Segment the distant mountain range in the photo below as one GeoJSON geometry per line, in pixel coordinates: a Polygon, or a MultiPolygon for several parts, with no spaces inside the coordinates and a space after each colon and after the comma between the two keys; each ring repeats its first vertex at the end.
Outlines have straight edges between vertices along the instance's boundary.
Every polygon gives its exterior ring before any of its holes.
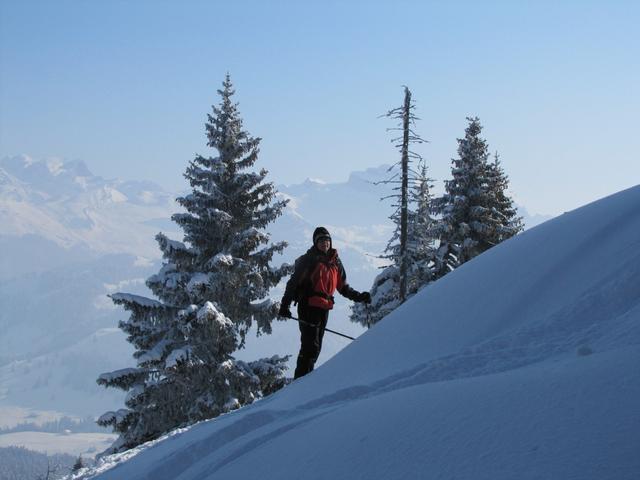
{"type": "MultiPolygon", "coordinates": [[[[82,161],[36,160],[24,155],[0,159],[0,263],[0,280],[25,273],[42,271],[80,261],[92,260],[103,254],[122,253],[142,257],[148,261],[158,259],[161,254],[154,239],[156,232],[161,231],[175,238],[181,238],[181,233],[169,216],[181,210],[174,200],[180,193],[168,192],[158,185],[148,181],[107,180],[93,174],[82,161]]],[[[345,183],[330,183],[309,179],[300,184],[278,186],[279,195],[290,200],[284,216],[268,227],[276,240],[285,239],[291,243],[291,250],[301,249],[299,242],[307,244],[312,230],[317,224],[332,227],[335,239],[358,252],[377,255],[385,245],[392,227],[387,219],[391,212],[390,202],[379,199],[389,194],[389,187],[374,184],[389,176],[386,165],[353,173],[345,183]]],[[[520,208],[528,228],[550,218],[543,216],[531,216],[520,208]]]]}
{"type": "Polygon", "coordinates": [[[126,253],[153,258],[159,255],[153,237],[158,228],[153,224],[154,220],[166,219],[170,213],[176,210],[174,196],[151,182],[126,182],[118,180],[106,180],[92,174],[83,162],[35,161],[26,156],[0,159],[0,220],[2,227],[0,234],[3,238],[36,235],[66,249],[77,248],[88,250],[95,254],[116,253],[126,253]]]}

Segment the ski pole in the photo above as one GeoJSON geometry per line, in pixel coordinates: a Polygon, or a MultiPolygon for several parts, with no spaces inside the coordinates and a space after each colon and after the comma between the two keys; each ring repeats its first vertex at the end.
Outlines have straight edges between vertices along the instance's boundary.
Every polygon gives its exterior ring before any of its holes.
{"type": "MultiPolygon", "coordinates": [[[[295,317],[292,316],[288,318],[290,318],[299,322],[299,323],[318,328],[319,326],[309,322],[299,319],[295,317]]],[[[324,330],[346,338],[351,340],[355,340],[355,338],[327,328],[324,330]]]]}

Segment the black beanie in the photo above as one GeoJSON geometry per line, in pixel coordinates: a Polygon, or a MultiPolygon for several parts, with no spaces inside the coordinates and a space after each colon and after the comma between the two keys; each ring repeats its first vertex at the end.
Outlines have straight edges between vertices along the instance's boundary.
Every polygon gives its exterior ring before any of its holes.
{"type": "Polygon", "coordinates": [[[323,227],[318,227],[314,230],[313,237],[313,241],[314,247],[320,238],[327,237],[331,242],[331,237],[327,229],[323,227]]]}

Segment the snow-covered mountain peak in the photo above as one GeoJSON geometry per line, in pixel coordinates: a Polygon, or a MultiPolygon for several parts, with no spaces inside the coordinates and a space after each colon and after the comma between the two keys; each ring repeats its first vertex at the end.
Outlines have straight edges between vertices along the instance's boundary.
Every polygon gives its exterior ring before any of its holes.
{"type": "Polygon", "coordinates": [[[0,160],[0,168],[13,177],[35,189],[39,189],[47,192],[60,194],[64,193],[71,194],[79,188],[84,189],[91,183],[103,181],[100,177],[93,175],[84,162],[79,160],[67,161],[57,158],[48,158],[40,160],[36,160],[26,155],[20,155],[12,157],[6,157],[0,160]],[[71,190],[66,192],[58,188],[65,183],[71,190]]]}
{"type": "Polygon", "coordinates": [[[315,178],[309,177],[305,179],[304,184],[319,185],[325,185],[329,182],[327,182],[319,178],[315,178]]]}
{"type": "Polygon", "coordinates": [[[63,160],[56,158],[51,158],[36,160],[26,155],[0,158],[0,184],[9,182],[9,178],[15,184],[20,184],[34,197],[44,197],[49,200],[56,199],[80,199],[86,194],[94,197],[99,196],[102,200],[120,202],[126,200],[138,204],[150,205],[155,204],[165,204],[173,197],[160,186],[150,181],[127,181],[116,179],[107,180],[92,173],[84,162],[80,160],[63,160]]]}
{"type": "Polygon", "coordinates": [[[97,252],[108,253],[124,252],[151,257],[159,255],[154,239],[158,228],[146,222],[159,218],[168,219],[177,209],[173,196],[152,182],[138,181],[107,180],[93,174],[81,160],[63,161],[59,159],[49,159],[35,160],[25,155],[0,159],[0,217],[3,227],[2,235],[7,236],[39,235],[66,248],[76,245],[83,245],[97,252]]]}
{"type": "Polygon", "coordinates": [[[390,165],[383,164],[376,167],[372,167],[367,169],[363,171],[355,171],[351,173],[348,179],[347,183],[351,184],[368,183],[374,183],[388,178],[392,175],[389,171],[390,165]]]}
{"type": "Polygon", "coordinates": [[[33,158],[25,154],[19,154],[21,155],[10,156],[12,157],[7,156],[0,159],[0,167],[10,173],[17,175],[20,170],[23,170],[31,166],[35,161],[33,158]]]}
{"type": "Polygon", "coordinates": [[[48,159],[44,161],[45,164],[50,173],[54,176],[58,176],[66,170],[64,167],[64,163],[61,159],[55,158],[51,158],[53,159],[48,159]]]}

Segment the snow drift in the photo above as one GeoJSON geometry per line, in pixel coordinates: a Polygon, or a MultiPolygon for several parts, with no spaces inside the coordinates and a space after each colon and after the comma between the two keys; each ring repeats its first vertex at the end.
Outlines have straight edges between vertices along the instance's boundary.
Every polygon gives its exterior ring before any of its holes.
{"type": "Polygon", "coordinates": [[[118,456],[105,458],[98,471],[100,479],[325,479],[453,478],[460,479],[598,478],[633,479],[640,477],[640,187],[635,187],[556,218],[494,248],[419,293],[314,372],[263,401],[211,421],[204,422],[118,456]]]}

